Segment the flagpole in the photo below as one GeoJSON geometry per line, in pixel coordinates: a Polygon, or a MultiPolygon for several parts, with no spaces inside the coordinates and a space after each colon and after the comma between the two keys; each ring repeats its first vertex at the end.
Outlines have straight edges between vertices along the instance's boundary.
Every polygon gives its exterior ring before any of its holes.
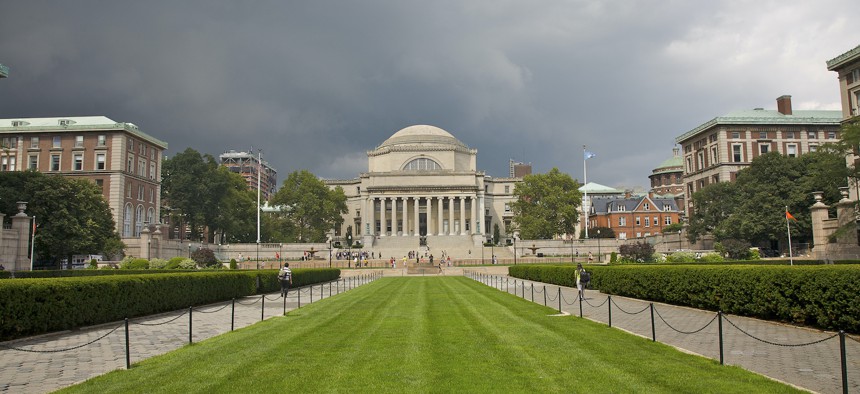
{"type": "Polygon", "coordinates": [[[261,184],[261,171],[262,165],[261,156],[261,152],[262,151],[258,150],[258,163],[257,186],[257,237],[256,241],[257,245],[257,254],[256,258],[257,260],[257,264],[259,264],[259,245],[261,240],[260,233],[260,206],[261,184]]]}
{"type": "Polygon", "coordinates": [[[586,145],[583,145],[584,182],[584,196],[583,205],[585,229],[585,239],[589,239],[588,230],[588,211],[589,209],[587,205],[588,204],[587,189],[587,164],[586,149],[586,145]]]}
{"type": "Polygon", "coordinates": [[[794,266],[793,265],[793,260],[792,247],[790,231],[790,222],[788,216],[789,214],[786,205],[785,210],[786,215],[785,216],[787,227],[788,244],[789,248],[790,265],[794,266]]]}
{"type": "Polygon", "coordinates": [[[36,217],[34,214],[32,221],[32,232],[31,236],[30,265],[30,271],[33,271],[34,251],[34,241],[35,237],[36,221],[36,217]]]}

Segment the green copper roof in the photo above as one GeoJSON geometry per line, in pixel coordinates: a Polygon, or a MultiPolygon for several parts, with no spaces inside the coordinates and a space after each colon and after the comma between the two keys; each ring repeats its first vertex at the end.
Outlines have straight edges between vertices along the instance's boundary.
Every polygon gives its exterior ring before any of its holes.
{"type": "Polygon", "coordinates": [[[831,71],[853,60],[860,59],[860,44],[858,46],[840,55],[833,59],[829,60],[826,62],[828,70],[831,71]]]}
{"type": "Polygon", "coordinates": [[[735,111],[723,116],[717,117],[691,130],[676,138],[675,142],[679,144],[691,137],[703,131],[719,125],[772,125],[776,126],[783,125],[839,125],[842,119],[842,111],[820,110],[801,110],[793,111],[793,115],[785,115],[775,110],[753,109],[755,110],[745,110],[735,111]]]}
{"type": "Polygon", "coordinates": [[[0,78],[3,78],[8,77],[9,72],[9,68],[8,67],[3,65],[4,64],[0,64],[0,78]]]}
{"type": "Polygon", "coordinates": [[[662,169],[672,167],[682,167],[683,165],[683,160],[680,156],[677,156],[670,158],[661,163],[656,169],[662,169]]]}

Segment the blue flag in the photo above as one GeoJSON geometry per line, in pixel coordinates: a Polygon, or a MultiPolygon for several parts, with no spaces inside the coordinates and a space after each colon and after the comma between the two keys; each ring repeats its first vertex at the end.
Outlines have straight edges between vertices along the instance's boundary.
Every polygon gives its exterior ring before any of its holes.
{"type": "Polygon", "coordinates": [[[586,160],[590,158],[595,157],[596,155],[595,153],[588,151],[584,151],[584,160],[586,160]]]}

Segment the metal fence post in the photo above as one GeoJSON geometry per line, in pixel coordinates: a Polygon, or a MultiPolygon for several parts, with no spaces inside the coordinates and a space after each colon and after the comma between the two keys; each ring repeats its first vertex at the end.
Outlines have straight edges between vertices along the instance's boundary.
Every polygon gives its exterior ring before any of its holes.
{"type": "Polygon", "coordinates": [[[546,287],[544,284],[543,288],[544,300],[544,306],[547,306],[547,296],[546,287]]]}
{"type": "Polygon", "coordinates": [[[580,317],[582,318],[583,316],[583,298],[582,296],[578,291],[577,298],[579,302],[580,317]]]}
{"type": "Polygon", "coordinates": [[[524,281],[521,281],[521,288],[522,298],[525,299],[525,292],[524,285],[524,281]]]}
{"type": "Polygon", "coordinates": [[[720,364],[724,366],[724,353],[723,334],[722,311],[718,311],[718,324],[719,344],[720,364]]]}
{"type": "Polygon", "coordinates": [[[310,298],[310,303],[313,303],[313,285],[311,285],[309,286],[310,298]]]}
{"type": "Polygon", "coordinates": [[[840,346],[841,364],[842,381],[843,393],[846,394],[848,393],[848,381],[847,370],[846,355],[845,334],[844,330],[840,330],[839,333],[840,346]]]}
{"type": "Polygon", "coordinates": [[[656,340],[655,322],[654,317],[654,307],[653,303],[649,303],[651,316],[652,337],[652,342],[655,342],[656,340]]]}
{"type": "MultiPolygon", "coordinates": [[[[126,369],[130,369],[130,354],[129,331],[129,319],[125,317],[124,321],[125,325],[125,341],[126,363],[126,369]]],[[[844,364],[844,356],[843,358],[843,366],[844,364]]],[[[844,354],[844,347],[843,349],[843,356],[844,354]]],[[[842,343],[844,344],[844,338],[842,343]]]]}
{"type": "Polygon", "coordinates": [[[562,288],[558,287],[558,310],[560,315],[562,312],[562,303],[561,299],[562,299],[561,293],[561,289],[562,288]]]}
{"type": "Polygon", "coordinates": [[[297,289],[298,299],[298,308],[301,308],[301,288],[299,288],[297,289]]]}
{"type": "Polygon", "coordinates": [[[193,341],[192,340],[192,323],[193,319],[192,318],[193,309],[190,305],[189,310],[189,343],[190,345],[193,341]]]}
{"type": "Polygon", "coordinates": [[[612,310],[611,305],[612,307],[611,295],[608,295],[607,297],[608,311],[608,317],[609,327],[612,327],[612,310]]]}
{"type": "Polygon", "coordinates": [[[235,330],[234,329],[235,315],[235,298],[236,297],[232,298],[231,313],[231,331],[235,330]]]}
{"type": "Polygon", "coordinates": [[[261,294],[261,302],[262,300],[261,307],[261,321],[265,320],[264,319],[265,303],[265,294],[261,294]]]}
{"type": "Polygon", "coordinates": [[[534,302],[534,283],[531,283],[531,301],[534,302]]]}

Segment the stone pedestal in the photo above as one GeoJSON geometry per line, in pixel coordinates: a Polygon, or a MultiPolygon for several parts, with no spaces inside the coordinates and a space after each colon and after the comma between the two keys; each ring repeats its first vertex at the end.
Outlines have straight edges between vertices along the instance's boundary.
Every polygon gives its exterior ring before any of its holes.
{"type": "MultiPolygon", "coordinates": [[[[30,230],[32,223],[32,218],[22,212],[20,212],[12,218],[12,231],[18,233],[18,241],[15,254],[14,265],[15,266],[10,268],[17,271],[22,270],[31,270],[29,257],[28,259],[29,249],[30,230]]],[[[8,269],[11,267],[5,267],[8,269]]]]}

